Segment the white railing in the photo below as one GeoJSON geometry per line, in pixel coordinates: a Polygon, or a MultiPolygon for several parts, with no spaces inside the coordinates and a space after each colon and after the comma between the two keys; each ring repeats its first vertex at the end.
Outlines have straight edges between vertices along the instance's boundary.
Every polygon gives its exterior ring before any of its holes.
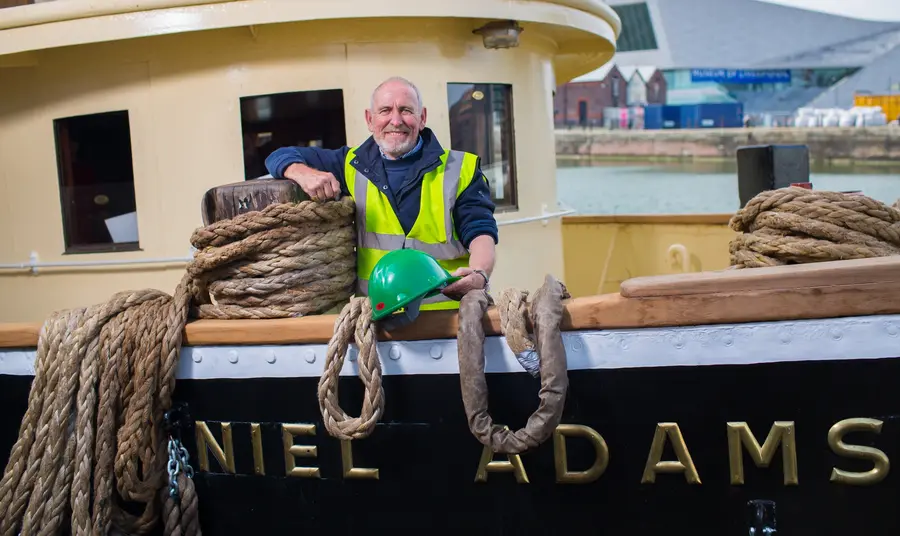
{"type": "MultiPolygon", "coordinates": [[[[164,264],[186,264],[193,259],[193,247],[188,256],[180,257],[147,258],[133,259],[113,259],[89,261],[40,261],[37,252],[32,251],[28,261],[20,263],[0,263],[0,271],[18,271],[27,270],[34,274],[38,273],[40,268],[65,268],[88,267],[134,266],[164,264]]],[[[547,212],[547,204],[542,204],[540,215],[520,218],[511,220],[498,221],[498,226],[514,225],[536,221],[541,221],[543,225],[547,225],[550,219],[557,218],[576,213],[576,210],[565,206],[560,203],[564,210],[556,212],[547,212]]]]}
{"type": "Polygon", "coordinates": [[[561,203],[558,203],[564,210],[557,212],[547,212],[547,204],[542,204],[541,209],[541,215],[521,218],[510,220],[498,221],[498,226],[513,225],[541,220],[543,225],[547,225],[550,219],[556,218],[560,218],[564,216],[574,214],[576,210],[565,206],[561,203]]]}
{"type": "Polygon", "coordinates": [[[0,270],[27,270],[36,275],[40,268],[92,267],[115,266],[124,266],[164,264],[186,264],[193,259],[192,253],[185,257],[142,258],[140,259],[113,259],[90,261],[53,261],[45,262],[39,261],[37,252],[32,251],[29,257],[29,261],[21,263],[12,263],[0,264],[0,270]]]}

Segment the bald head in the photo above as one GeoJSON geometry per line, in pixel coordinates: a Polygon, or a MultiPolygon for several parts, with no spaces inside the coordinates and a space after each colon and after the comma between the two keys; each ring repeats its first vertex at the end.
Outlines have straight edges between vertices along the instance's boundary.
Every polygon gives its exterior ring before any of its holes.
{"type": "Polygon", "coordinates": [[[423,104],[420,92],[416,85],[407,79],[399,76],[395,76],[387,79],[380,83],[373,91],[370,102],[370,108],[374,111],[377,97],[384,92],[391,92],[393,93],[406,91],[410,92],[414,95],[417,106],[417,111],[422,110],[423,104]]]}
{"type": "Polygon", "coordinates": [[[399,158],[411,150],[417,144],[420,132],[425,127],[426,113],[419,90],[413,83],[403,77],[391,77],[379,84],[372,93],[370,107],[365,113],[367,125],[375,141],[381,148],[385,155],[393,159],[399,158]]]}

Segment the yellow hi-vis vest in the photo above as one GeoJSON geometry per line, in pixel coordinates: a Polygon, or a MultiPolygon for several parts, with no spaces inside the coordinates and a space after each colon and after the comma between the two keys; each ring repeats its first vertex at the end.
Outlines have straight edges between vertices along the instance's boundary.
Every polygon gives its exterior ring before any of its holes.
{"type": "MultiPolygon", "coordinates": [[[[377,262],[389,251],[406,248],[419,250],[429,254],[450,273],[461,267],[468,267],[469,253],[460,241],[452,221],[452,210],[459,195],[471,184],[476,171],[477,155],[456,150],[445,150],[437,167],[423,176],[421,187],[421,197],[419,213],[409,234],[405,234],[387,196],[366,176],[350,164],[357,163],[355,146],[348,151],[345,161],[345,179],[347,188],[356,205],[357,255],[357,296],[367,296],[369,277],[377,262]]],[[[440,294],[423,301],[420,310],[458,309],[460,303],[440,294]]]]}

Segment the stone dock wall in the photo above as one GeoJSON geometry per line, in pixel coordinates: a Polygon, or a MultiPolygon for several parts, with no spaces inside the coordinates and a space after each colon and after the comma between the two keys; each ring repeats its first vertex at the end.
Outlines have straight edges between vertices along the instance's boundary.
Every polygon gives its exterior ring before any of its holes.
{"type": "Polygon", "coordinates": [[[763,128],[759,127],[723,129],[657,130],[556,129],[556,151],[559,156],[636,157],[683,157],[734,158],[737,147],[749,145],[784,144],[800,144],[809,146],[811,160],[851,160],[900,161],[900,127],[893,126],[859,128],[763,128]]]}

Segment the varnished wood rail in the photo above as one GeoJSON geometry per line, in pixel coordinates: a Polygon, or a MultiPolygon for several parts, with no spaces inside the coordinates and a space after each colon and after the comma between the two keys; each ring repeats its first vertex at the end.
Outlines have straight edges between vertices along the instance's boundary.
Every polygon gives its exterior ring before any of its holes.
{"type": "MultiPolygon", "coordinates": [[[[900,256],[873,259],[825,262],[813,264],[634,278],[623,283],[620,294],[606,294],[567,300],[562,326],[564,331],[699,325],[826,318],[883,314],[900,314],[900,256]]],[[[290,319],[256,320],[198,320],[187,323],[184,345],[237,345],[326,343],[331,339],[336,314],[290,319]]],[[[379,332],[379,340],[421,340],[456,338],[458,329],[457,314],[453,311],[423,312],[416,323],[391,333],[379,332]]],[[[0,348],[36,347],[40,324],[19,323],[15,324],[0,324],[0,348]]],[[[492,307],[484,318],[485,333],[489,335],[500,335],[499,313],[492,307]]]]}

